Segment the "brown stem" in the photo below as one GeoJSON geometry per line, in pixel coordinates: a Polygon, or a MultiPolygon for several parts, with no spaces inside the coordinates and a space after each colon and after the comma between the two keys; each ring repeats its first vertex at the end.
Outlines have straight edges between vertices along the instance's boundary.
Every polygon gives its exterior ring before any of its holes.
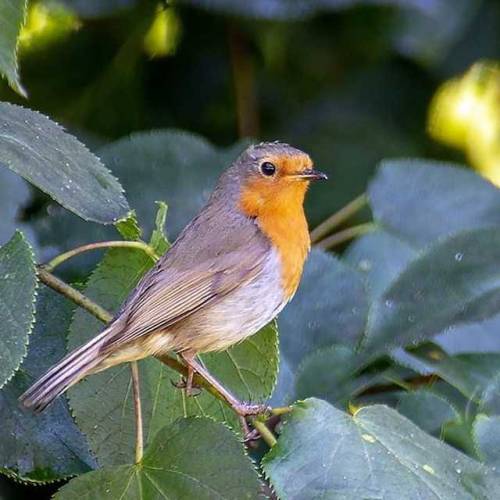
{"type": "Polygon", "coordinates": [[[110,248],[114,247],[127,248],[132,248],[140,250],[150,256],[153,261],[158,260],[158,256],[152,248],[148,244],[141,241],[120,241],[110,241],[98,242],[84,245],[58,255],[43,266],[47,271],[51,272],[59,265],[75,256],[85,252],[103,248],[110,248]]]}
{"type": "Polygon", "coordinates": [[[228,29],[229,44],[235,96],[238,127],[238,132],[240,137],[258,137],[259,130],[257,106],[257,99],[255,85],[255,70],[249,46],[245,37],[233,24],[228,29]]]}
{"type": "Polygon", "coordinates": [[[134,404],[136,423],[136,431],[135,454],[135,463],[137,464],[141,462],[143,457],[144,442],[143,437],[143,429],[142,408],[140,396],[140,385],[138,365],[137,360],[130,363],[132,375],[132,380],[134,404]]]}

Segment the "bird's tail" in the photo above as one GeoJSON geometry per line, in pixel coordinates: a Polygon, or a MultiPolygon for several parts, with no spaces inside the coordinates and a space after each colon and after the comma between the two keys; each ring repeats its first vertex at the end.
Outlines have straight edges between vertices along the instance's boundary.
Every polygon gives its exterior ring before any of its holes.
{"type": "Polygon", "coordinates": [[[108,328],[87,343],[71,352],[58,363],[52,367],[23,394],[19,398],[20,402],[27,408],[31,409],[36,412],[41,412],[59,396],[64,393],[67,389],[79,381],[86,376],[99,370],[99,366],[109,355],[109,353],[102,354],[101,348],[109,337],[110,329],[114,327],[111,324],[108,328]]]}

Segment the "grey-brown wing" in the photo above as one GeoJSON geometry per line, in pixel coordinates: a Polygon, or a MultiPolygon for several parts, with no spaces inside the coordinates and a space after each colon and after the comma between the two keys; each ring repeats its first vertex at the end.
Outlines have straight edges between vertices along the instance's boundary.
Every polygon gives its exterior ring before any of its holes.
{"type": "Polygon", "coordinates": [[[189,269],[184,268],[179,270],[175,266],[169,267],[167,261],[153,269],[139,285],[138,289],[124,306],[121,315],[125,317],[125,327],[109,340],[105,348],[114,349],[150,333],[167,328],[208,304],[218,300],[228,293],[259,275],[268,256],[268,247],[258,240],[249,247],[228,253],[203,261],[189,269]]]}

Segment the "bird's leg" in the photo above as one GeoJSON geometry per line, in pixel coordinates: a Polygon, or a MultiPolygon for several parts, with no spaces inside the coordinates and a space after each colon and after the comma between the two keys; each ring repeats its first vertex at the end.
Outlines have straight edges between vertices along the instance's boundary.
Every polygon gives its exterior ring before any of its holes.
{"type": "Polygon", "coordinates": [[[220,395],[239,416],[244,418],[248,416],[264,413],[268,410],[268,407],[264,405],[256,405],[245,403],[240,401],[225,388],[218,380],[214,378],[200,362],[196,360],[196,354],[186,352],[180,354],[188,368],[188,379],[189,377],[189,369],[191,369],[193,374],[196,373],[213,387],[215,388],[220,395]]]}

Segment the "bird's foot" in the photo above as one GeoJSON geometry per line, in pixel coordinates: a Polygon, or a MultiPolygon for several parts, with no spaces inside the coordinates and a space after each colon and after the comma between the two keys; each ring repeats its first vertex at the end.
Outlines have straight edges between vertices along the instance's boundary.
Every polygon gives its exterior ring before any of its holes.
{"type": "Polygon", "coordinates": [[[239,402],[233,405],[234,411],[241,417],[254,416],[258,415],[265,414],[271,411],[271,408],[266,405],[262,404],[252,404],[243,402],[239,402]]]}
{"type": "Polygon", "coordinates": [[[186,395],[189,396],[194,396],[192,397],[198,396],[201,392],[202,387],[198,385],[193,382],[189,385],[187,380],[184,376],[180,380],[176,381],[172,381],[172,385],[177,388],[186,390],[186,395]]]}

